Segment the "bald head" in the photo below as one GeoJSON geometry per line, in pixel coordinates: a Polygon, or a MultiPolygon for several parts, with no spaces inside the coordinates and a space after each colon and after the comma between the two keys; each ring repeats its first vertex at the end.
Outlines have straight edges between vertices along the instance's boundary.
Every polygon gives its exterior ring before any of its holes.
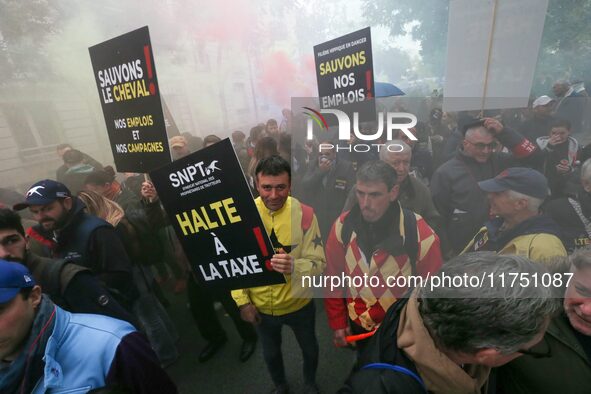
{"type": "Polygon", "coordinates": [[[480,163],[486,163],[492,154],[494,145],[494,135],[483,126],[477,126],[469,128],[466,132],[463,143],[463,151],[465,155],[470,157],[480,163]]]}

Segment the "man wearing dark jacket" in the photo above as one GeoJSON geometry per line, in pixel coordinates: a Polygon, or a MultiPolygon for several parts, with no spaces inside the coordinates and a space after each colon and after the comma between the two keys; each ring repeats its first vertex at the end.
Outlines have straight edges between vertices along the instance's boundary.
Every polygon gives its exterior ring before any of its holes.
{"type": "Polygon", "coordinates": [[[319,146],[319,154],[317,159],[309,166],[301,184],[303,191],[302,201],[310,205],[316,212],[323,240],[326,240],[331,227],[334,221],[340,214],[349,193],[355,182],[355,173],[352,165],[350,162],[337,157],[335,143],[330,141],[324,141],[319,146]]]}
{"type": "Polygon", "coordinates": [[[535,145],[513,130],[507,129],[497,120],[490,118],[486,118],[465,126],[465,131],[462,149],[451,159],[436,170],[431,181],[430,187],[433,201],[439,213],[442,217],[442,226],[446,233],[452,252],[459,253],[487,219],[489,211],[485,194],[478,186],[478,182],[495,176],[506,168],[517,165],[516,162],[530,162],[534,165],[539,153],[535,145]],[[495,151],[496,145],[495,138],[512,151],[512,155],[495,151]]]}
{"type": "Polygon", "coordinates": [[[560,284],[567,283],[563,304],[563,312],[552,320],[542,342],[536,346],[537,354],[527,354],[498,369],[498,386],[503,393],[520,394],[552,394],[556,393],[585,394],[591,393],[591,249],[587,247],[576,252],[569,259],[569,266],[566,271],[570,276],[562,276],[563,280],[560,284]]]}
{"type": "Polygon", "coordinates": [[[26,194],[25,201],[14,206],[15,211],[28,208],[39,224],[29,229],[27,234],[31,240],[31,247],[38,255],[54,258],[62,258],[91,269],[120,303],[129,310],[132,302],[137,296],[136,286],[129,286],[132,282],[131,264],[124,247],[111,225],[102,219],[89,215],[84,212],[85,205],[77,198],[72,196],[69,190],[61,183],[51,180],[42,180],[33,185],[26,194]]]}
{"type": "Polygon", "coordinates": [[[413,291],[408,299],[402,299],[392,306],[378,330],[359,359],[358,368],[349,379],[346,387],[340,392],[365,393],[481,393],[488,379],[491,368],[500,366],[525,354],[537,354],[537,345],[543,337],[550,320],[560,306],[551,288],[543,286],[502,286],[498,283],[484,282],[479,286],[474,286],[474,278],[521,275],[530,277],[546,273],[542,266],[519,256],[502,256],[485,252],[478,252],[459,256],[447,262],[440,273],[433,276],[428,281],[413,291]],[[470,278],[463,282],[456,280],[463,277],[470,278]]]}
{"type": "Polygon", "coordinates": [[[73,313],[87,313],[100,314],[127,321],[137,327],[135,320],[110,294],[99,282],[89,269],[72,263],[68,261],[45,258],[37,255],[27,249],[27,242],[24,229],[21,223],[21,219],[17,213],[9,209],[0,209],[0,259],[24,264],[31,272],[36,281],[43,287],[44,292],[50,296],[52,300],[61,307],[73,313]]]}
{"type": "Polygon", "coordinates": [[[576,249],[582,248],[591,244],[591,158],[583,163],[580,176],[581,184],[578,189],[575,196],[554,200],[548,203],[543,206],[544,212],[555,220],[562,229],[563,241],[568,252],[571,253],[576,249]]]}

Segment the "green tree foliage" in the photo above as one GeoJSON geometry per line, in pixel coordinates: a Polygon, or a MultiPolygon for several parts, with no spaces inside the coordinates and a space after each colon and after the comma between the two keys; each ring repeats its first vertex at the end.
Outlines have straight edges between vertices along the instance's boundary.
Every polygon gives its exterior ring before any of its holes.
{"type": "Polygon", "coordinates": [[[39,77],[48,72],[46,55],[43,50],[43,45],[49,36],[58,32],[58,21],[64,17],[69,11],[65,8],[50,0],[0,0],[0,70],[2,70],[2,81],[6,82],[12,79],[29,79],[35,76],[39,77]]]}
{"type": "MultiPolygon", "coordinates": [[[[548,93],[553,80],[561,78],[576,80],[591,80],[591,31],[588,26],[591,19],[591,0],[550,0],[547,13],[534,83],[534,92],[548,93]]],[[[444,76],[449,6],[449,0],[399,0],[395,1],[385,0],[363,0],[365,16],[370,24],[377,24],[387,26],[393,36],[403,34],[405,25],[418,20],[419,24],[412,30],[412,37],[421,42],[421,54],[426,67],[433,76],[444,76]]]]}

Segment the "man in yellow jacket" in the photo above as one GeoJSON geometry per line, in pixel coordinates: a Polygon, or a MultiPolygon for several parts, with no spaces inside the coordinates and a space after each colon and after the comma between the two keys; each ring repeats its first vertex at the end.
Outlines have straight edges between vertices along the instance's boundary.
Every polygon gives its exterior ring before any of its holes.
{"type": "Polygon", "coordinates": [[[263,354],[277,393],[285,393],[289,392],[285,374],[281,349],[281,330],[283,325],[290,326],[302,350],[304,377],[307,392],[317,392],[315,380],[319,350],[315,330],[315,309],[312,289],[302,286],[304,278],[321,274],[326,264],[324,252],[317,219],[312,209],[289,196],[291,181],[291,172],[289,162],[278,156],[272,156],[259,162],[256,168],[256,185],[259,195],[255,202],[276,252],[271,259],[271,264],[274,270],[285,275],[287,283],[232,291],[232,296],[239,307],[242,318],[256,326],[263,348],[263,354]]]}
{"type": "Polygon", "coordinates": [[[495,177],[478,183],[479,187],[486,192],[492,214],[495,218],[487,222],[468,245],[462,253],[477,251],[494,251],[500,254],[512,254],[522,256],[538,262],[549,261],[556,257],[568,255],[560,238],[561,232],[559,227],[550,217],[540,214],[539,208],[548,194],[548,187],[546,178],[539,172],[529,168],[514,167],[503,171],[495,177]]]}

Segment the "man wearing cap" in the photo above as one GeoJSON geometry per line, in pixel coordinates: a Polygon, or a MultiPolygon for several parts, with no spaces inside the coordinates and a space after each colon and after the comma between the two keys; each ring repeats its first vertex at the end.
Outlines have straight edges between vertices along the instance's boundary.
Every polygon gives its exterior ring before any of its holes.
{"type": "Polygon", "coordinates": [[[525,137],[531,141],[534,141],[540,137],[549,135],[551,125],[555,118],[552,115],[553,108],[555,101],[551,98],[549,96],[543,95],[534,100],[532,104],[531,114],[531,118],[523,122],[519,130],[525,137]]]}
{"type": "Polygon", "coordinates": [[[459,253],[488,218],[489,209],[486,203],[485,193],[479,188],[477,182],[493,177],[510,166],[535,164],[539,157],[539,152],[535,145],[515,131],[505,128],[498,120],[491,118],[485,118],[465,124],[462,148],[455,156],[436,170],[432,178],[430,186],[432,198],[437,210],[442,217],[442,227],[451,248],[451,253],[455,254],[459,253]],[[495,138],[510,150],[512,154],[496,151],[497,145],[495,138]]]}
{"type": "Polygon", "coordinates": [[[173,158],[173,160],[177,160],[190,154],[191,152],[188,147],[186,139],[182,136],[173,136],[169,141],[169,143],[173,158]]]}
{"type": "Polygon", "coordinates": [[[136,286],[132,286],[131,264],[124,247],[112,226],[104,220],[84,212],[85,206],[78,198],[73,197],[66,186],[58,182],[47,179],[38,182],[31,186],[25,197],[25,201],[14,206],[15,211],[29,208],[38,224],[28,229],[27,234],[31,240],[30,245],[34,252],[44,257],[61,258],[91,269],[120,303],[129,310],[132,302],[137,296],[136,286]]]}
{"type": "Polygon", "coordinates": [[[545,177],[539,172],[528,168],[514,167],[505,170],[495,177],[478,183],[479,188],[487,193],[491,214],[498,216],[487,222],[468,245],[463,252],[484,251],[494,251],[500,254],[513,254],[526,257],[534,261],[547,261],[554,257],[568,255],[560,239],[560,228],[551,218],[540,214],[539,207],[548,195],[548,186],[545,177]]]}
{"type": "Polygon", "coordinates": [[[100,283],[89,269],[72,263],[66,260],[45,258],[37,255],[27,249],[27,241],[20,217],[16,212],[3,207],[0,211],[0,259],[23,264],[29,269],[35,279],[43,288],[44,292],[50,296],[52,300],[61,307],[71,312],[78,313],[91,313],[104,315],[127,321],[137,326],[136,319],[120,305],[100,283]]]}
{"type": "Polygon", "coordinates": [[[123,390],[138,393],[177,393],[175,385],[159,365],[156,356],[143,335],[139,333],[127,322],[99,315],[85,314],[71,314],[56,306],[41,290],[26,267],[21,264],[0,260],[0,393],[80,393],[103,387],[123,390]]]}

